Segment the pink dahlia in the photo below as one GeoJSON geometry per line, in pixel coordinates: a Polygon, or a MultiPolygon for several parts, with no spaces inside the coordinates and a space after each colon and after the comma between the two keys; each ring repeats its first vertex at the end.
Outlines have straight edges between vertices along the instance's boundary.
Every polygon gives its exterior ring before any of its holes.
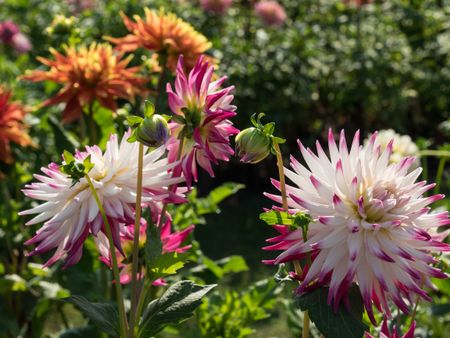
{"type": "MultiPolygon", "coordinates": [[[[412,323],[409,329],[404,335],[400,337],[395,326],[391,334],[388,327],[387,323],[387,319],[385,318],[383,322],[379,338],[414,338],[414,332],[416,324],[415,322],[412,323]]],[[[365,338],[375,338],[375,337],[371,335],[372,334],[366,332],[365,334],[365,338]]]]}
{"type": "MultiPolygon", "coordinates": [[[[81,257],[83,244],[89,234],[96,236],[106,232],[99,209],[91,190],[85,178],[74,183],[71,178],[62,172],[59,165],[51,163],[48,168],[42,168],[44,175],[33,175],[40,182],[27,185],[23,191],[28,197],[46,202],[23,212],[19,215],[38,214],[25,224],[30,225],[44,222],[43,226],[38,230],[35,236],[26,242],[27,245],[34,244],[38,245],[29,255],[40,254],[56,248],[54,255],[44,264],[48,266],[63,258],[66,267],[77,263],[81,257]]],[[[89,155],[93,167],[88,174],[91,179],[108,218],[116,248],[121,251],[120,235],[124,230],[124,224],[132,223],[134,219],[134,204],[136,199],[137,183],[138,143],[130,143],[126,141],[130,133],[126,133],[119,145],[117,135],[111,135],[104,153],[97,146],[87,147],[85,152],[76,152],[75,156],[76,160],[81,162],[89,155]]],[[[143,203],[147,203],[178,198],[173,193],[169,193],[168,187],[182,180],[174,177],[167,172],[175,165],[170,163],[163,157],[165,150],[164,146],[145,154],[143,172],[143,203]]]]}
{"type": "Polygon", "coordinates": [[[187,184],[191,184],[192,178],[197,182],[197,163],[213,177],[214,174],[211,163],[217,164],[218,160],[227,161],[234,152],[230,145],[229,137],[239,132],[228,119],[236,115],[236,106],[230,104],[234,97],[231,93],[235,86],[231,86],[221,89],[220,85],[226,80],[225,76],[213,82],[214,66],[210,65],[201,57],[187,76],[184,70],[183,57],[179,58],[176,72],[175,91],[173,91],[171,85],[167,83],[168,102],[171,109],[176,116],[170,125],[172,136],[168,141],[169,163],[174,161],[180,156],[181,160],[181,168],[186,178],[187,184]],[[180,142],[183,138],[183,144],[180,151],[180,142]]]}
{"type": "Polygon", "coordinates": [[[0,23],[0,40],[5,44],[12,46],[17,52],[22,53],[28,52],[32,47],[31,43],[27,37],[21,32],[16,24],[9,20],[4,22],[0,23]]]}
{"type": "MultiPolygon", "coordinates": [[[[163,254],[172,252],[181,253],[185,252],[191,248],[191,245],[182,245],[182,244],[193,230],[196,226],[192,225],[181,231],[177,232],[172,232],[172,221],[169,214],[166,212],[166,221],[162,226],[160,232],[160,237],[163,245],[162,252],[163,254]]],[[[124,226],[121,235],[121,240],[123,252],[118,252],[120,272],[120,282],[123,284],[127,284],[131,282],[132,265],[126,259],[132,255],[132,251],[134,235],[134,224],[130,224],[125,226],[124,226]]],[[[109,266],[111,267],[111,259],[108,238],[103,234],[101,234],[95,239],[101,255],[101,260],[109,266]]],[[[146,240],[146,236],[147,222],[143,219],[141,219],[139,243],[140,248],[144,247],[146,240]]],[[[165,281],[163,279],[159,279],[153,282],[153,285],[165,285],[165,281]]],[[[159,224],[159,216],[153,220],[153,224],[159,224]]]]}
{"type": "Polygon", "coordinates": [[[233,2],[233,0],[200,0],[200,4],[203,10],[210,13],[216,14],[220,14],[222,15],[226,13],[227,11],[231,6],[233,2]]]}
{"type": "MultiPolygon", "coordinates": [[[[416,294],[427,300],[431,299],[421,286],[431,284],[430,277],[447,278],[444,273],[430,265],[438,261],[431,254],[449,250],[449,246],[442,242],[447,233],[438,233],[436,228],[450,223],[447,212],[430,213],[429,204],[443,198],[443,195],[423,196],[434,186],[423,181],[416,183],[422,169],[418,168],[408,173],[408,169],[415,162],[413,157],[404,158],[398,163],[390,162],[393,146],[392,141],[382,152],[375,132],[365,147],[359,144],[359,131],[355,134],[351,148],[347,148],[344,132],[342,133],[337,147],[330,129],[329,136],[329,157],[317,141],[317,155],[298,142],[307,168],[291,156],[291,166],[293,170],[285,169],[285,174],[295,185],[287,185],[288,202],[292,212],[302,211],[308,213],[313,220],[309,226],[306,243],[302,241],[302,231],[277,227],[281,235],[268,241],[276,243],[265,249],[284,250],[275,260],[276,264],[301,258],[308,254],[312,255],[313,260],[298,291],[302,293],[313,285],[329,285],[328,302],[337,307],[352,283],[356,282],[359,286],[367,312],[374,323],[372,304],[390,317],[388,300],[392,300],[402,311],[408,312],[408,304],[415,302],[416,294]]],[[[276,201],[281,202],[280,196],[268,195],[276,201]]],[[[279,183],[274,181],[275,186],[279,188],[279,183]]]]}
{"type": "Polygon", "coordinates": [[[285,21],[287,17],[286,13],[282,5],[276,1],[272,0],[262,0],[255,5],[255,10],[258,15],[265,24],[269,26],[281,26],[285,21]]]}

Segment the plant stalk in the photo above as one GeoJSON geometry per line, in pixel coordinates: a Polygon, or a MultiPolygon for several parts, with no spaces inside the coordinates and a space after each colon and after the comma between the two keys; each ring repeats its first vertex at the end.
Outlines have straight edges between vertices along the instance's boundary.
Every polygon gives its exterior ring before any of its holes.
{"type": "Polygon", "coordinates": [[[125,311],[124,301],[122,287],[120,283],[120,277],[117,258],[110,225],[107,218],[105,211],[101,203],[92,181],[90,177],[86,173],[85,177],[88,184],[93,194],[97,204],[103,220],[108,238],[111,257],[113,268],[113,272],[115,281],[117,302],[118,307],[119,311],[120,320],[120,324],[122,335],[125,338],[128,330],[128,324],[125,311]]]}
{"type": "MultiPolygon", "coordinates": [[[[277,165],[279,174],[281,197],[282,195],[282,204],[284,212],[288,212],[288,207],[286,189],[283,162],[281,151],[278,143],[274,141],[274,148],[276,153],[277,161],[277,165]]],[[[309,331],[310,321],[308,311],[304,311],[303,316],[303,321],[302,338],[309,338],[309,331]]],[[[294,261],[294,265],[295,271],[297,275],[301,275],[302,271],[301,267],[298,261],[294,261]]]]}
{"type": "Polygon", "coordinates": [[[132,272],[131,295],[130,329],[130,338],[133,338],[134,336],[136,321],[136,307],[138,298],[137,287],[138,262],[139,260],[139,243],[140,229],[142,193],[143,160],[144,154],[144,147],[142,143],[139,143],[138,165],[137,182],[136,202],[134,232],[133,248],[132,257],[132,272]]]}

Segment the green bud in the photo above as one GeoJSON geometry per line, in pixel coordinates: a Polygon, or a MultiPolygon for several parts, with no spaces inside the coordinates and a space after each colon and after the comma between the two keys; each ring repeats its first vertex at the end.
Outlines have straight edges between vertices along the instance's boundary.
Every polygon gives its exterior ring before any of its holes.
{"type": "Polygon", "coordinates": [[[236,153],[240,158],[242,162],[246,163],[250,163],[254,164],[259,162],[266,158],[270,153],[272,142],[270,136],[268,135],[258,128],[251,127],[241,131],[237,136],[235,140],[236,144],[236,153]]]}
{"type": "Polygon", "coordinates": [[[143,122],[137,127],[136,134],[136,139],[140,142],[147,146],[153,147],[157,147],[167,142],[170,135],[169,127],[167,122],[162,115],[154,114],[150,116],[145,118],[144,118],[143,122]]]}

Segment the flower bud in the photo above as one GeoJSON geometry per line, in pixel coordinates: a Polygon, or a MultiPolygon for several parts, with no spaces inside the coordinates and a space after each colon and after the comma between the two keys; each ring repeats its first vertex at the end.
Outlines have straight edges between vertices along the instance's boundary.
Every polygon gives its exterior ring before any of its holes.
{"type": "Polygon", "coordinates": [[[236,154],[240,157],[242,162],[247,163],[252,163],[252,164],[260,162],[268,156],[270,152],[272,143],[270,137],[261,130],[253,127],[251,127],[241,131],[237,136],[235,140],[236,144],[236,154]]]}
{"type": "Polygon", "coordinates": [[[144,118],[143,122],[137,128],[136,139],[140,142],[147,146],[153,147],[157,147],[163,144],[168,140],[170,132],[168,124],[166,120],[161,115],[155,114],[148,117],[144,118]]]}

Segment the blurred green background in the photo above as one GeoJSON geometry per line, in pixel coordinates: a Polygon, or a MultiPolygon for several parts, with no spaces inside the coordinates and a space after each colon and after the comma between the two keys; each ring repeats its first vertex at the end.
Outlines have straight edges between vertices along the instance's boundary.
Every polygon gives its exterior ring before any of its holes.
{"type": "MultiPolygon", "coordinates": [[[[14,98],[34,108],[56,90],[53,84],[35,84],[15,79],[29,69],[42,68],[35,56],[49,57],[49,48],[61,49],[62,44],[87,44],[93,41],[101,41],[103,36],[123,37],[127,32],[118,13],[142,15],[145,6],[157,9],[161,6],[175,13],[209,38],[214,46],[208,53],[219,60],[219,74],[229,76],[227,83],[235,86],[235,99],[238,114],[234,122],[240,130],[246,128],[253,113],[266,112],[266,120],[277,122],[276,133],[289,141],[282,147],[287,161],[289,153],[299,157],[296,139],[312,146],[315,139],[324,140],[329,127],[337,132],[344,127],[349,136],[359,128],[364,136],[376,130],[392,128],[401,134],[408,134],[423,149],[450,149],[450,0],[387,0],[359,6],[358,1],[320,0],[279,0],[288,16],[280,26],[267,26],[255,12],[253,1],[235,0],[224,14],[207,13],[197,1],[183,0],[125,1],[80,0],[76,1],[30,0],[0,0],[0,22],[11,19],[30,40],[33,47],[29,52],[20,54],[5,45],[0,45],[0,83],[12,89],[14,98]],[[46,31],[57,14],[75,17],[72,25],[51,35],[46,31]]],[[[96,300],[101,293],[100,274],[105,273],[99,265],[94,248],[86,249],[81,264],[64,271],[41,272],[28,262],[41,263],[38,258],[28,261],[23,256],[23,241],[32,233],[15,214],[27,204],[19,190],[40,167],[51,161],[58,161],[61,150],[77,144],[69,140],[75,129],[68,126],[61,129],[59,107],[34,110],[27,122],[39,149],[14,147],[15,165],[0,164],[0,170],[9,178],[0,183],[2,190],[0,210],[0,284],[0,337],[33,337],[58,336],[64,326],[75,327],[85,323],[78,312],[56,300],[69,293],[81,293],[96,300]],[[16,258],[16,264],[22,264],[20,279],[3,278],[12,275],[7,269],[16,258]],[[6,312],[7,304],[12,304],[15,312],[6,312]]],[[[246,290],[251,283],[276,274],[276,267],[262,265],[261,260],[272,258],[273,254],[260,251],[266,238],[275,234],[258,220],[258,214],[273,203],[261,195],[265,191],[273,191],[268,177],[277,177],[274,157],[256,165],[243,165],[236,159],[217,167],[214,180],[202,172],[198,183],[198,195],[203,196],[222,183],[231,181],[245,184],[246,188],[225,200],[217,211],[206,216],[206,224],[197,226],[195,236],[205,255],[216,261],[233,254],[243,256],[249,268],[225,276],[220,283],[226,289],[246,290]]],[[[252,337],[295,337],[298,333],[300,320],[289,301],[266,305],[272,319],[251,314],[246,322],[232,325],[256,329],[252,337]]],[[[416,334],[422,337],[450,337],[450,284],[443,281],[434,294],[434,304],[420,306],[416,334]]],[[[185,335],[212,337],[240,337],[238,333],[199,333],[193,321],[186,323],[185,335]]],[[[432,179],[438,166],[438,158],[425,161],[427,176],[432,179]]],[[[149,60],[146,51],[139,50],[131,63],[140,64],[149,60]]],[[[440,190],[449,191],[448,174],[445,170],[440,190]]],[[[288,300],[294,287],[290,283],[283,292],[288,300]]],[[[114,121],[112,130],[119,129],[119,119],[114,121]]],[[[75,331],[60,337],[78,337],[75,331]]],[[[96,336],[90,331],[83,331],[85,337],[96,336]]],[[[449,202],[444,200],[441,207],[446,207],[449,202]]]]}

